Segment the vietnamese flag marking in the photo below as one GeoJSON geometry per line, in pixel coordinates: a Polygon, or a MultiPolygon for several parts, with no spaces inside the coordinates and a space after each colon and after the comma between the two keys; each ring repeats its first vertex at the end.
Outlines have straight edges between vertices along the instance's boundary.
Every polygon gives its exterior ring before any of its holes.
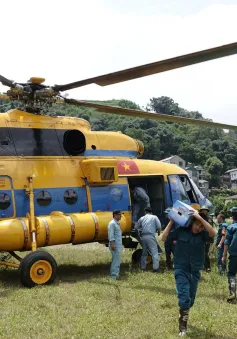
{"type": "Polygon", "coordinates": [[[130,160],[118,160],[118,173],[121,174],[139,174],[140,172],[138,167],[134,161],[130,160]]]}

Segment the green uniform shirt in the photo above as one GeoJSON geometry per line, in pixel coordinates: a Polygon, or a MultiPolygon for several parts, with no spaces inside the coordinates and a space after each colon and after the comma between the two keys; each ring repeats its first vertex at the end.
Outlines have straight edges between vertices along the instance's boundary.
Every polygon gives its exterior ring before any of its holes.
{"type": "Polygon", "coordinates": [[[237,256],[237,223],[234,223],[227,227],[227,231],[226,238],[224,242],[224,244],[225,244],[229,246],[228,250],[230,255],[233,256],[237,256]]]}
{"type": "MultiPolygon", "coordinates": [[[[207,238],[206,242],[210,243],[214,243],[214,237],[207,236],[207,238]]],[[[213,228],[214,226],[213,220],[209,215],[208,217],[208,222],[213,228]]]]}
{"type": "Polygon", "coordinates": [[[220,223],[219,226],[216,238],[216,246],[218,246],[221,240],[222,236],[226,234],[226,230],[229,225],[227,223],[223,222],[224,223],[220,223]]]}
{"type": "Polygon", "coordinates": [[[180,227],[169,234],[168,239],[172,241],[176,241],[175,249],[174,254],[174,269],[184,269],[190,270],[190,266],[192,271],[198,271],[204,268],[205,252],[205,244],[209,238],[208,231],[204,230],[198,234],[191,233],[191,228],[186,228],[180,227]]]}

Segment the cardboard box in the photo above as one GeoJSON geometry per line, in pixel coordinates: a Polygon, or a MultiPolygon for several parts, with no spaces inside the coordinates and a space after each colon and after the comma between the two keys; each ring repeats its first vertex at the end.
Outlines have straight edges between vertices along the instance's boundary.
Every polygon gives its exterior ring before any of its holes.
{"type": "Polygon", "coordinates": [[[178,200],[177,200],[170,211],[169,211],[168,215],[174,222],[183,227],[188,227],[192,218],[189,214],[189,212],[194,210],[192,207],[178,200]]]}

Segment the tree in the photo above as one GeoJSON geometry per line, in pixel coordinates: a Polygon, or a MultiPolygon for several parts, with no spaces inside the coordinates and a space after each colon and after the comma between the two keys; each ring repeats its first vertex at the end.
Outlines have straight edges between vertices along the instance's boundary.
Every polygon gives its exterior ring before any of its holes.
{"type": "Polygon", "coordinates": [[[133,109],[137,109],[139,110],[141,109],[139,105],[136,104],[136,103],[129,100],[121,99],[120,101],[119,99],[118,106],[119,106],[123,108],[133,109]]]}
{"type": "Polygon", "coordinates": [[[212,187],[219,187],[220,185],[220,177],[222,172],[223,166],[223,164],[221,160],[220,160],[215,156],[208,159],[205,164],[205,168],[207,172],[207,175],[209,175],[210,185],[212,187]]]}
{"type": "Polygon", "coordinates": [[[151,110],[155,111],[157,113],[171,115],[180,115],[180,109],[178,104],[174,102],[174,100],[168,97],[164,96],[156,98],[154,98],[154,97],[150,99],[150,103],[148,105],[148,109],[151,110]]]}

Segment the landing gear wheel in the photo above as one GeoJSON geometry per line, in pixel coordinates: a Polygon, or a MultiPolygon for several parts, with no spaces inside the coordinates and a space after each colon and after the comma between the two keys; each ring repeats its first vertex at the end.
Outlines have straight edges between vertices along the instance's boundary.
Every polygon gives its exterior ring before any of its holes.
{"type": "Polygon", "coordinates": [[[26,287],[33,287],[39,285],[52,284],[56,277],[57,265],[55,260],[49,253],[42,251],[30,252],[26,257],[24,257],[20,264],[19,269],[20,279],[22,284],[26,287]]]}
{"type": "Polygon", "coordinates": [[[134,251],[132,255],[132,262],[135,263],[140,263],[140,261],[142,253],[142,249],[138,249],[134,251]]]}
{"type": "MultiPolygon", "coordinates": [[[[140,263],[142,253],[142,249],[137,249],[137,250],[133,252],[132,257],[132,262],[135,263],[140,263]]],[[[147,263],[148,265],[152,263],[152,258],[149,254],[147,257],[147,263]]]]}

